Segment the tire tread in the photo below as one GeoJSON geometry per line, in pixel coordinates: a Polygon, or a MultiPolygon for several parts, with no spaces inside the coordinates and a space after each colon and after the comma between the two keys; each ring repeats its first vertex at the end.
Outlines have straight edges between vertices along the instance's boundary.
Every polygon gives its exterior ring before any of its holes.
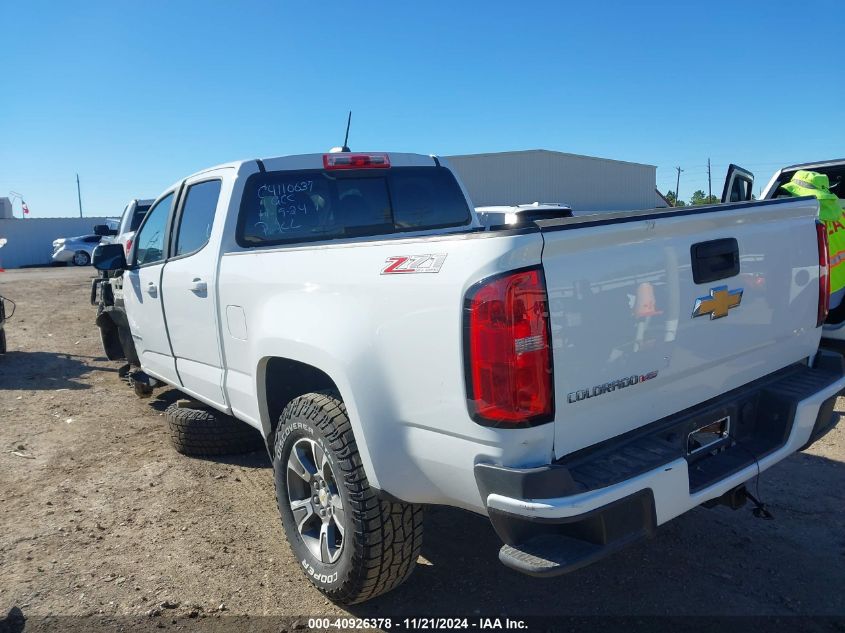
{"type": "Polygon", "coordinates": [[[282,429],[294,418],[305,418],[312,421],[324,434],[336,456],[343,475],[343,482],[352,501],[352,534],[358,545],[354,550],[352,572],[348,580],[335,590],[327,590],[318,586],[331,600],[344,604],[354,604],[368,600],[388,592],[403,583],[413,571],[422,546],[423,528],[423,506],[380,499],[369,485],[357,447],[345,405],[336,392],[327,391],[306,394],[295,399],[285,408],[278,427],[274,452],[278,457],[282,449],[282,429]]]}

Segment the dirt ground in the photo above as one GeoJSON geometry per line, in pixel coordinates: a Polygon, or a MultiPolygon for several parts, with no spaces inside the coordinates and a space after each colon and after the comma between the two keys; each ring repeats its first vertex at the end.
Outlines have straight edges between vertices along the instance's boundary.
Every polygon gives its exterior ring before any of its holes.
{"type": "Polygon", "coordinates": [[[804,454],[793,456],[761,477],[758,492],[776,517],[771,522],[753,517],[750,509],[697,509],[660,528],[656,537],[572,575],[542,581],[509,571],[496,560],[500,544],[486,519],[459,511],[434,507],[427,511],[424,552],[409,583],[380,599],[346,610],[330,603],[308,584],[286,545],[276,509],[268,457],[261,453],[226,459],[192,459],[178,455],[170,446],[162,412],[176,392],[164,390],[151,400],[139,400],[117,375],[118,364],[103,359],[88,295],[92,269],[42,269],[0,272],[0,293],[17,301],[17,314],[6,324],[10,351],[0,359],[0,630],[24,631],[12,621],[21,614],[28,619],[25,630],[69,629],[76,615],[118,628],[198,628],[225,621],[258,624],[264,616],[279,616],[274,630],[303,628],[309,616],[407,617],[458,615],[474,617],[563,617],[632,616],[640,623],[652,616],[776,616],[797,630],[845,630],[845,423],[804,454]]]}

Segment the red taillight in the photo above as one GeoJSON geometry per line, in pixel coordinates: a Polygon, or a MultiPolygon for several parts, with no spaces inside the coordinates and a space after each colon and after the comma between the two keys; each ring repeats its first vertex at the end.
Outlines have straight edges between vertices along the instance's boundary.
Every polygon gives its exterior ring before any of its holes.
{"type": "Polygon", "coordinates": [[[819,261],[819,287],[818,310],[817,327],[822,326],[828,317],[830,293],[830,267],[828,242],[826,225],[821,222],[817,221],[816,225],[819,261]]]}
{"type": "Polygon", "coordinates": [[[125,247],[125,251],[126,255],[128,255],[130,251],[133,241],[132,237],[126,240],[125,247]]]}
{"type": "Polygon", "coordinates": [[[483,424],[510,426],[550,421],[553,411],[552,373],[547,296],[543,274],[539,268],[506,274],[480,283],[467,294],[465,312],[465,336],[469,408],[473,418],[483,424]]]}
{"type": "Polygon", "coordinates": [[[355,169],[378,168],[390,168],[390,163],[389,158],[387,154],[375,154],[373,153],[363,154],[343,153],[339,153],[323,154],[324,169],[355,169]]]}

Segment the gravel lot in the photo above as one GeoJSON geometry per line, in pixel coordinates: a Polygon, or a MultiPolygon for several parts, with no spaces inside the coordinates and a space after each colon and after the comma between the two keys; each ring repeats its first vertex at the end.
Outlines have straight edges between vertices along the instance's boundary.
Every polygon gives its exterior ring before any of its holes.
{"type": "Polygon", "coordinates": [[[18,302],[17,314],[7,325],[10,352],[0,360],[0,618],[16,607],[29,619],[26,631],[51,628],[49,616],[99,616],[98,622],[139,630],[158,626],[201,629],[215,622],[263,622],[258,616],[322,616],[399,617],[440,615],[497,616],[765,615],[782,617],[797,630],[845,630],[845,614],[845,423],[805,454],[793,456],[761,478],[758,490],[776,517],[772,522],[754,518],[750,510],[698,509],[662,527],[656,537],[573,575],[542,581],[510,572],[497,561],[499,542],[485,518],[438,507],[427,511],[424,553],[409,583],[380,599],[347,611],[328,602],[307,583],[285,543],[275,504],[269,460],[261,453],[226,459],[190,459],[172,451],[163,418],[164,407],[176,397],[176,391],[159,391],[156,398],[141,401],[117,376],[117,365],[102,358],[93,307],[87,304],[91,269],[42,269],[0,272],[0,292],[18,302]],[[837,621],[808,616],[837,616],[837,621]]]}

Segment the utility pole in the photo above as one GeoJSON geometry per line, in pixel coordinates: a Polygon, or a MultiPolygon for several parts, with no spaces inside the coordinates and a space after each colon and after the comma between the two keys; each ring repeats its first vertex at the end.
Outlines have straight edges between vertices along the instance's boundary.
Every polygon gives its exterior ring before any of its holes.
{"type": "Polygon", "coordinates": [[[707,167],[708,179],[708,205],[712,200],[712,188],[711,171],[711,167],[710,158],[708,157],[707,167]]]}
{"type": "Polygon", "coordinates": [[[80,182],[78,172],[76,175],[76,179],[78,194],[79,214],[81,219],[83,216],[82,208],[81,195],[80,182]]]}
{"type": "Polygon", "coordinates": [[[675,205],[673,206],[678,206],[678,201],[680,200],[679,195],[679,185],[680,175],[683,170],[678,166],[676,167],[677,173],[676,187],[675,194],[675,205]]]}

